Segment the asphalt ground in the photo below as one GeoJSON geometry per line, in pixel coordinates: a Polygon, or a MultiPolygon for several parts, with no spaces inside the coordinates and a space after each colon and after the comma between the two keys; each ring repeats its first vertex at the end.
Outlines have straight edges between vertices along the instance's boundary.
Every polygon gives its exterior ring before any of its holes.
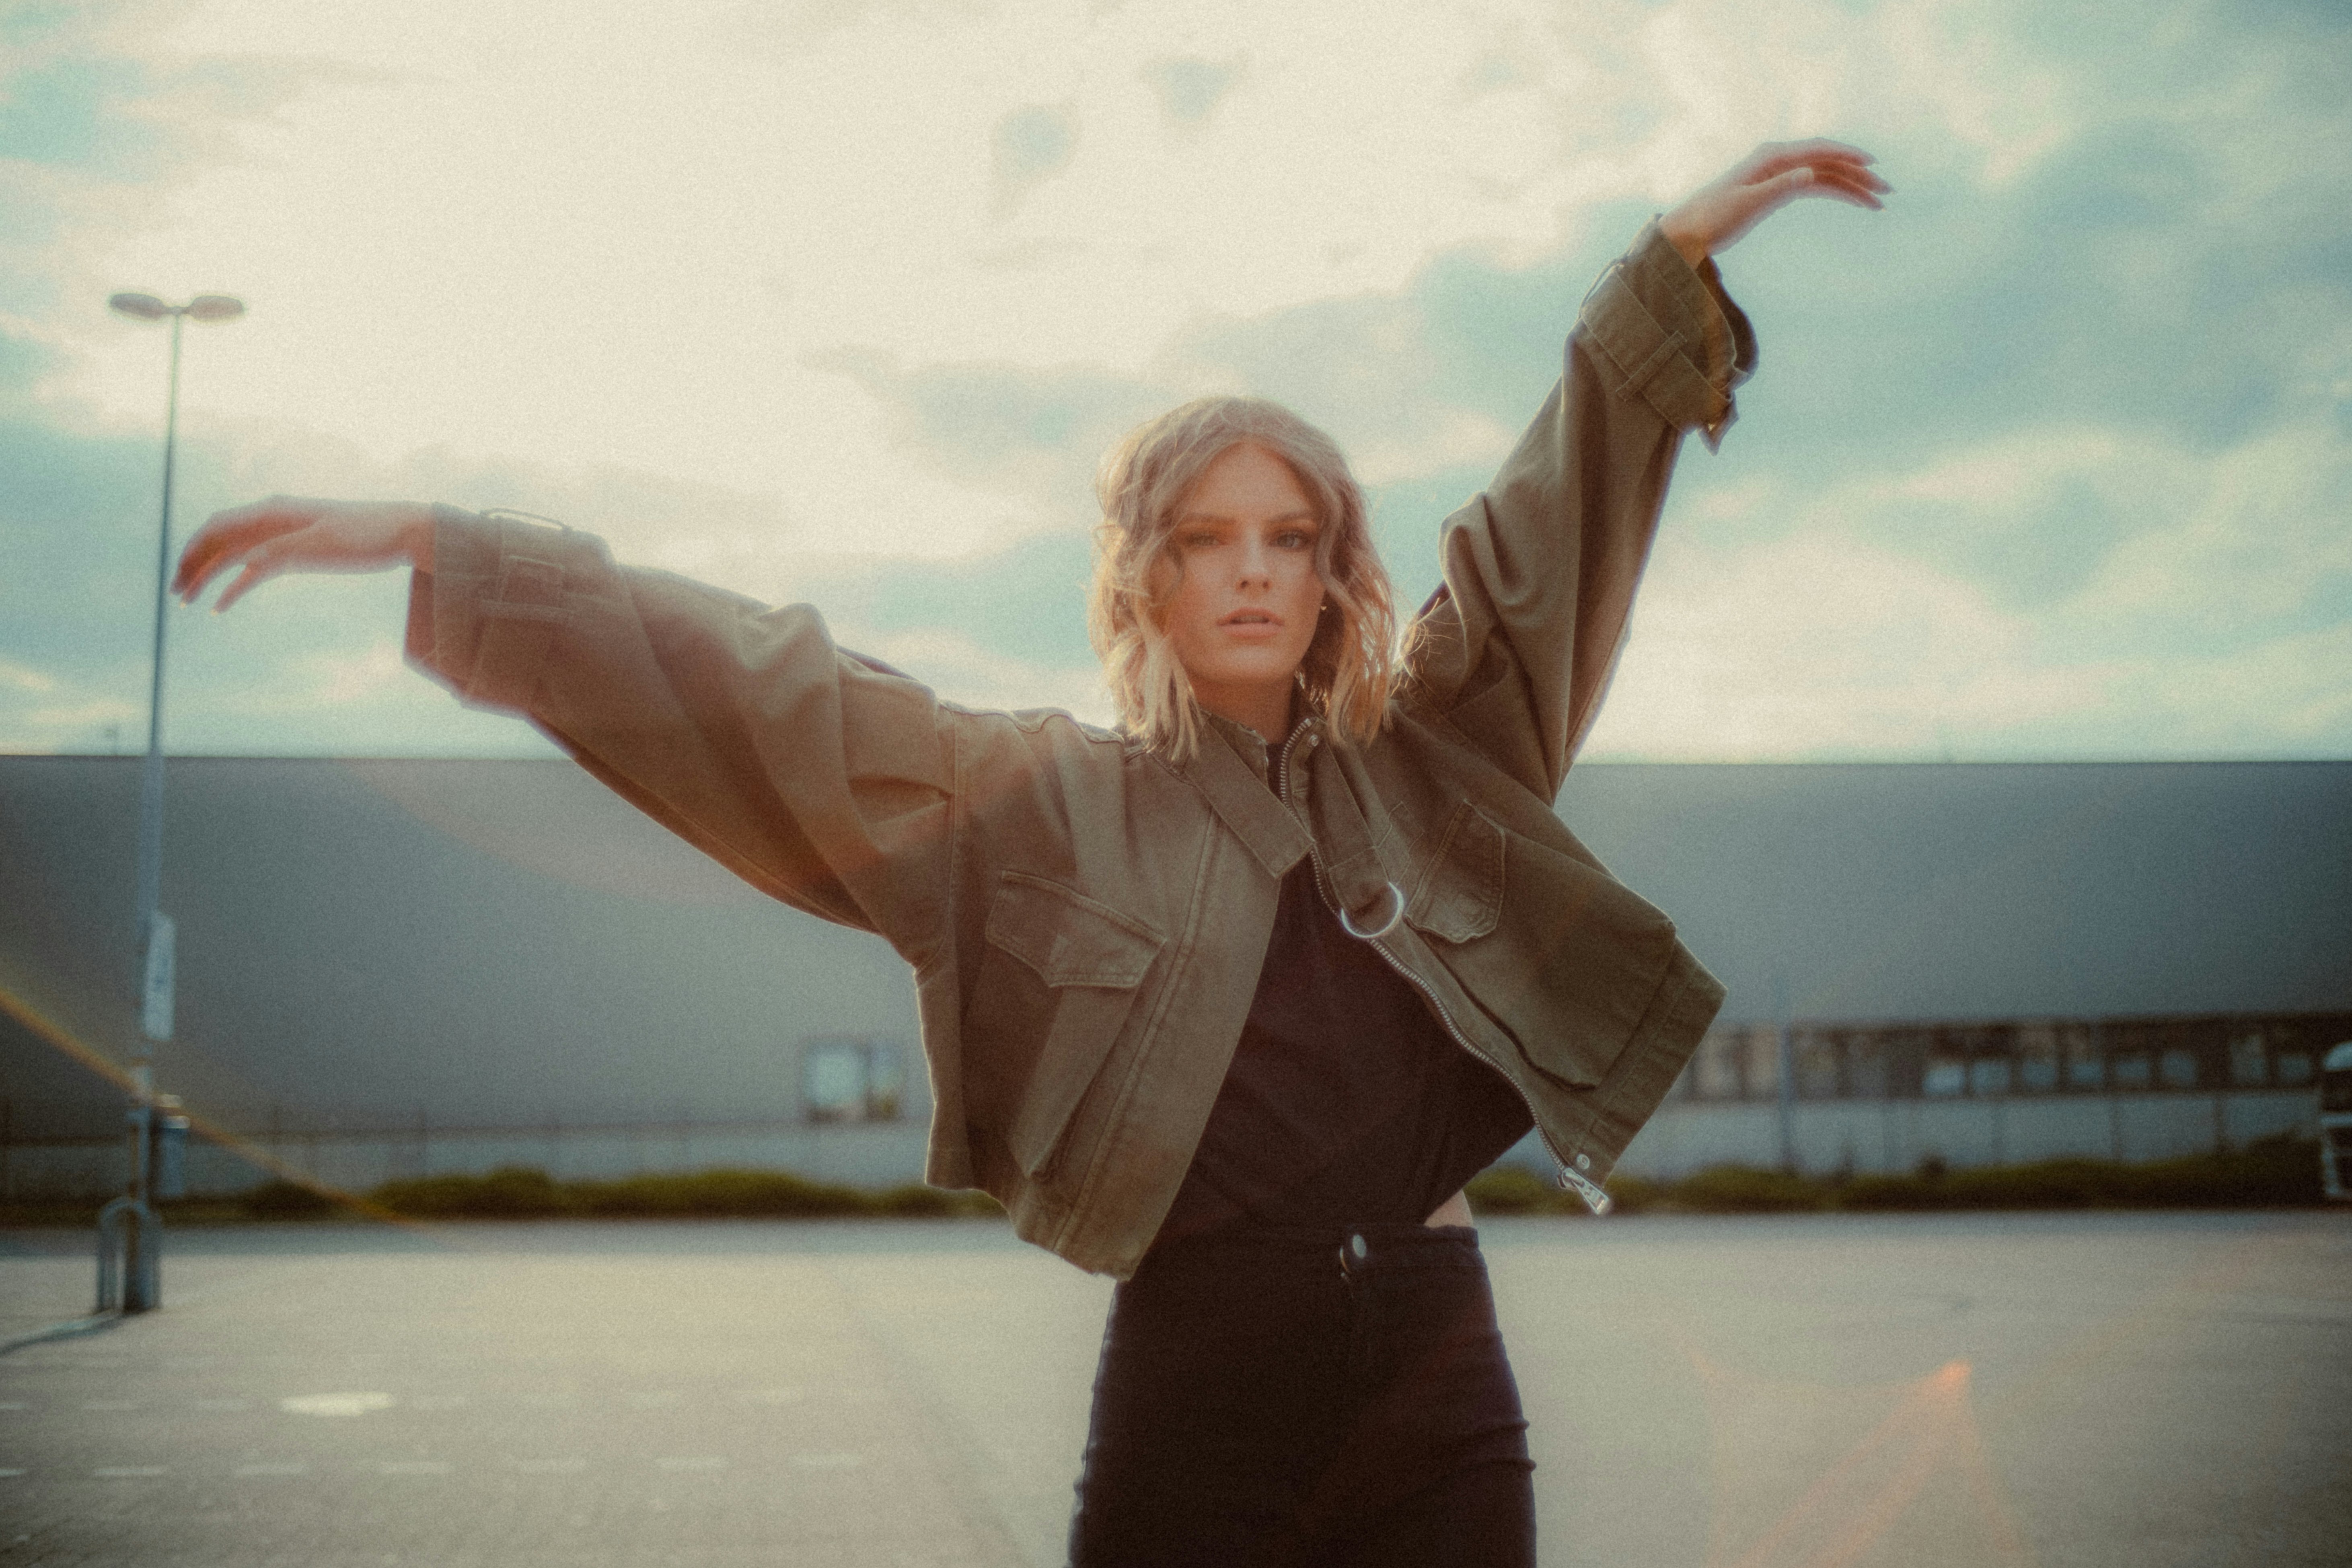
{"type": "MultiPolygon", "coordinates": [[[[1048,1564],[1059,1563],[1108,1284],[1016,1243],[997,1222],[468,1226],[415,1230],[325,1225],[183,1231],[170,1237],[163,1310],[103,1332],[0,1355],[0,1563],[56,1565],[782,1564],[1048,1564]]],[[[2341,1564],[2352,1561],[2352,1213],[1486,1221],[1481,1234],[1532,1426],[1544,1562],[1727,1568],[1887,1564],[2341,1564]]],[[[0,1232],[0,1337],[86,1309],[92,1266],[81,1234],[0,1232]]]]}

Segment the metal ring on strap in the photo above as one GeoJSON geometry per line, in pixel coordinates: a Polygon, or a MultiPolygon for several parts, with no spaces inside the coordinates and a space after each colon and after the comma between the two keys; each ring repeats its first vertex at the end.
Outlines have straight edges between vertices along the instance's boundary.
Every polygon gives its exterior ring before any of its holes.
{"type": "Polygon", "coordinates": [[[1360,930],[1354,924],[1344,907],[1338,911],[1340,923],[1349,935],[1364,941],[1375,941],[1392,932],[1403,919],[1406,900],[1396,884],[1391,881],[1386,884],[1391,905],[1388,917],[1376,930],[1360,930]]]}

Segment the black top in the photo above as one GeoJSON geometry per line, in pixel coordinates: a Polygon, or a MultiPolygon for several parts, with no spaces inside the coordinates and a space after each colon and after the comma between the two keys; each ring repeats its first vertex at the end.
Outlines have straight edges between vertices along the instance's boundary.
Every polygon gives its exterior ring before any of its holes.
{"type": "Polygon", "coordinates": [[[1348,935],[1318,892],[1311,862],[1303,860],[1284,878],[1276,921],[1247,1022],[1189,1171],[1154,1244],[1233,1224],[1343,1226],[1361,1223],[1419,1223],[1532,1128],[1531,1112],[1508,1080],[1454,1040],[1413,985],[1367,942],[1348,935]]]}

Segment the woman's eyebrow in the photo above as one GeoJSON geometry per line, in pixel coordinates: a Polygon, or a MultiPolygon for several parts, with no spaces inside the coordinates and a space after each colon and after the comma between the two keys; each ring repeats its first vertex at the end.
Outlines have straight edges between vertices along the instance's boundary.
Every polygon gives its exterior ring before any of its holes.
{"type": "MultiPolygon", "coordinates": [[[[1199,511],[1186,511],[1174,518],[1174,526],[1202,523],[1234,524],[1236,520],[1224,514],[1199,511]]],[[[1269,526],[1306,521],[1320,527],[1320,519],[1310,510],[1298,510],[1265,520],[1269,526]]]]}

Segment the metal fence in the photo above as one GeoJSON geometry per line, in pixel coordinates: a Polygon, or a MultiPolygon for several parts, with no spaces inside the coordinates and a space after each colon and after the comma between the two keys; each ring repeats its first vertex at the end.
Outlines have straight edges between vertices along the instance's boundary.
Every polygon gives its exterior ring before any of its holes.
{"type": "MultiPolygon", "coordinates": [[[[394,1119],[281,1108],[254,1118],[212,1119],[196,1106],[197,1127],[187,1170],[190,1191],[201,1194],[235,1194],[280,1174],[362,1193],[387,1181],[448,1173],[480,1173],[507,1164],[537,1167],[556,1177],[608,1179],[643,1173],[733,1167],[791,1170],[814,1180],[881,1187],[919,1179],[927,1132],[924,1122],[895,1115],[852,1121],[839,1118],[648,1116],[487,1122],[437,1121],[423,1114],[394,1119]]],[[[125,1155],[121,1113],[89,1102],[0,1100],[0,1200],[90,1195],[121,1184],[125,1155]]]]}
{"type": "Polygon", "coordinates": [[[1945,1024],[1822,1023],[1750,1024],[1708,1034],[1675,1087],[1677,1099],[1711,1101],[1776,1100],[1784,1093],[1799,1100],[2006,1099],[2014,1097],[2307,1089],[2315,1084],[2318,1060],[2331,1045],[2352,1037],[2352,1012],[2142,1018],[2054,1019],[1945,1024]]]}

